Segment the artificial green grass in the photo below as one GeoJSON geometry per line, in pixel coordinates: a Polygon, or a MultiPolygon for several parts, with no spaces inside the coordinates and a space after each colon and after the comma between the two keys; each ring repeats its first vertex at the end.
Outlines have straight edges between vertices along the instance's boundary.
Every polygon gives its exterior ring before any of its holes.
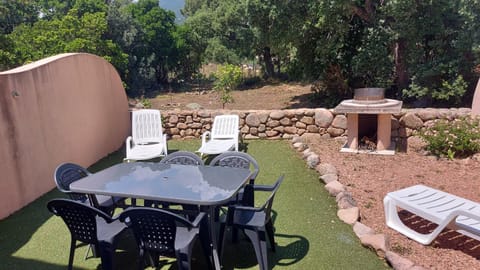
{"type": "MultiPolygon", "coordinates": [[[[285,179],[275,198],[273,208],[275,224],[276,253],[269,251],[269,261],[272,268],[277,269],[389,269],[384,261],[378,258],[375,253],[361,246],[350,226],[340,221],[336,215],[337,207],[334,199],[326,192],[315,171],[307,168],[305,163],[286,141],[246,140],[246,151],[257,159],[260,166],[260,172],[256,182],[264,184],[272,184],[281,174],[285,174],[285,179]]],[[[62,220],[49,213],[46,208],[47,201],[53,198],[66,197],[55,189],[16,213],[0,222],[0,269],[65,269],[68,259],[70,235],[62,220]]],[[[252,246],[243,236],[237,243],[226,242],[225,252],[222,260],[224,269],[259,269],[252,246]]],[[[126,239],[120,244],[121,252],[115,257],[117,269],[136,269],[136,251],[132,239],[126,239]]],[[[76,249],[74,265],[75,269],[100,269],[100,258],[91,258],[84,260],[86,246],[76,249]]],[[[168,141],[169,151],[182,150],[195,151],[200,145],[200,140],[168,141]]],[[[97,171],[122,161],[123,149],[97,162],[88,170],[97,171]]],[[[204,269],[205,265],[200,258],[193,261],[193,269],[204,269]]],[[[256,204],[261,204],[267,194],[256,193],[256,204]]],[[[162,269],[177,269],[174,261],[170,260],[162,269]]]]}

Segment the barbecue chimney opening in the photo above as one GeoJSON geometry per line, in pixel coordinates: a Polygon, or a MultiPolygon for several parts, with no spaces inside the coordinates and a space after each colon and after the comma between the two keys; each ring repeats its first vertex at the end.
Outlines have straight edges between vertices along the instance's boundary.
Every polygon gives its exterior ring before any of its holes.
{"type": "Polygon", "coordinates": [[[358,148],[361,150],[376,150],[377,139],[378,123],[378,114],[359,114],[358,119],[358,133],[359,143],[358,148]]]}

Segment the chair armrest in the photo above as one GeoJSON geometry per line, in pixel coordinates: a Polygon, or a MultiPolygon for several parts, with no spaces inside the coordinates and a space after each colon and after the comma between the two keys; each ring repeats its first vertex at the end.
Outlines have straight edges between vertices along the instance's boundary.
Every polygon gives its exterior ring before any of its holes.
{"type": "Polygon", "coordinates": [[[248,206],[236,205],[232,205],[234,206],[229,206],[229,212],[230,210],[237,211],[245,211],[256,212],[260,212],[264,210],[264,207],[254,207],[248,206]]]}
{"type": "Polygon", "coordinates": [[[166,153],[164,153],[166,157],[168,155],[167,142],[167,134],[163,134],[163,138],[162,136],[164,151],[166,153]]]}
{"type": "Polygon", "coordinates": [[[206,132],[202,134],[202,146],[205,142],[206,144],[207,138],[207,137],[210,138],[210,131],[206,131],[206,132]]]}
{"type": "Polygon", "coordinates": [[[130,155],[130,154],[132,147],[133,141],[131,140],[133,140],[132,136],[128,136],[126,140],[126,144],[125,142],[126,148],[126,157],[129,157],[130,155]]]}
{"type": "Polygon", "coordinates": [[[272,191],[275,187],[276,186],[264,185],[253,185],[254,192],[255,191],[272,191]]]}
{"type": "Polygon", "coordinates": [[[192,223],[194,227],[199,227],[200,223],[206,215],[205,213],[201,212],[200,212],[192,223]]]}
{"type": "Polygon", "coordinates": [[[126,142],[127,148],[131,148],[131,143],[133,139],[132,136],[128,136],[126,139],[126,142]]]}
{"type": "Polygon", "coordinates": [[[94,207],[92,207],[97,213],[97,214],[100,218],[104,219],[106,223],[111,223],[117,220],[118,218],[118,216],[114,217],[112,217],[106,213],[99,209],[94,207]]]}

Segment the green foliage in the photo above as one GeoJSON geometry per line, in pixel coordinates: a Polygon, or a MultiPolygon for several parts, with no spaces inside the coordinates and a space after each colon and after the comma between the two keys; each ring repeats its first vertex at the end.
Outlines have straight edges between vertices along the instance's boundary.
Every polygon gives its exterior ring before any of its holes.
{"type": "Polygon", "coordinates": [[[426,98],[442,102],[447,102],[454,105],[460,105],[462,100],[463,96],[467,90],[468,85],[460,74],[451,84],[447,81],[442,81],[442,85],[437,88],[430,88],[421,86],[415,83],[415,79],[410,85],[409,89],[404,89],[402,93],[404,97],[409,98],[416,98],[414,99],[426,98]]]}
{"type": "MultiPolygon", "coordinates": [[[[143,106],[144,108],[148,109],[152,108],[152,105],[151,100],[144,97],[142,97],[140,101],[140,102],[143,106]]],[[[163,118],[162,121],[163,123],[163,118]]]]}
{"type": "Polygon", "coordinates": [[[450,122],[446,120],[442,120],[438,121],[431,126],[423,129],[420,133],[421,138],[427,143],[427,150],[433,154],[442,157],[447,157],[451,159],[458,157],[466,157],[471,155],[480,151],[480,118],[475,118],[468,117],[460,119],[456,119],[450,122]]]}
{"type": "Polygon", "coordinates": [[[361,38],[361,40],[351,61],[351,71],[349,74],[351,79],[361,79],[363,85],[355,85],[354,88],[369,87],[388,87],[392,84],[393,78],[393,56],[391,55],[388,47],[391,43],[390,38],[386,30],[379,26],[365,29],[361,38]]]}
{"type": "Polygon", "coordinates": [[[157,90],[170,81],[173,76],[189,77],[198,70],[201,62],[199,50],[205,49],[197,46],[197,36],[193,35],[190,29],[176,26],[174,13],[160,8],[158,0],[141,0],[137,1],[127,0],[106,1],[100,0],[42,0],[38,1],[26,0],[17,1],[0,1],[0,66],[2,70],[11,68],[56,54],[67,52],[87,52],[101,56],[114,65],[127,86],[128,93],[133,96],[140,96],[152,90],[157,90]]]}
{"type": "Polygon", "coordinates": [[[93,53],[102,56],[113,64],[128,87],[128,95],[140,96],[159,89],[177,79],[191,79],[203,62],[238,64],[243,59],[256,59],[256,64],[262,64],[266,76],[273,76],[286,71],[292,80],[323,80],[328,99],[334,101],[355,87],[372,86],[387,87],[387,94],[400,98],[403,90],[405,99],[424,98],[430,102],[438,101],[447,106],[457,105],[471,96],[478,77],[474,73],[474,68],[480,61],[480,0],[445,1],[350,1],[346,0],[326,1],[228,0],[186,0],[183,14],[187,18],[182,26],[175,25],[175,14],[159,7],[159,0],[117,0],[113,1],[95,0],[17,0],[13,1],[0,1],[0,68],[3,70],[59,53],[76,51],[93,53]],[[341,89],[335,92],[334,85],[340,85],[341,89]],[[333,66],[338,67],[333,74],[331,70],[333,66]]]}
{"type": "Polygon", "coordinates": [[[215,74],[216,79],[214,83],[214,89],[220,93],[220,99],[222,103],[222,107],[225,108],[225,103],[234,103],[233,97],[231,91],[237,88],[241,84],[242,80],[242,71],[240,67],[229,64],[218,67],[218,71],[215,74]]]}

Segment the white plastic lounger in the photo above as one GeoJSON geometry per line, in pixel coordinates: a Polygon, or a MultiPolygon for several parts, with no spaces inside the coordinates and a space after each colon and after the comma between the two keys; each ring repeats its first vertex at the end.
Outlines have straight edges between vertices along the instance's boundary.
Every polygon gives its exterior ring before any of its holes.
{"type": "Polygon", "coordinates": [[[132,136],[129,136],[126,140],[126,156],[125,161],[146,160],[167,155],[167,138],[163,131],[161,115],[159,110],[149,109],[144,109],[140,110],[132,111],[132,136]]]}
{"type": "Polygon", "coordinates": [[[219,154],[231,150],[238,151],[239,137],[239,115],[219,115],[214,118],[212,129],[211,132],[207,131],[202,134],[202,143],[201,147],[197,150],[202,156],[205,154],[219,154]]]}
{"type": "Polygon", "coordinates": [[[384,203],[386,222],[389,227],[424,245],[428,245],[447,227],[458,232],[478,240],[480,240],[480,204],[451,194],[422,185],[416,185],[411,187],[388,193],[384,199],[384,203]],[[418,216],[437,224],[439,225],[435,230],[428,234],[419,233],[409,228],[401,221],[398,215],[398,208],[406,210],[418,216]]]}

